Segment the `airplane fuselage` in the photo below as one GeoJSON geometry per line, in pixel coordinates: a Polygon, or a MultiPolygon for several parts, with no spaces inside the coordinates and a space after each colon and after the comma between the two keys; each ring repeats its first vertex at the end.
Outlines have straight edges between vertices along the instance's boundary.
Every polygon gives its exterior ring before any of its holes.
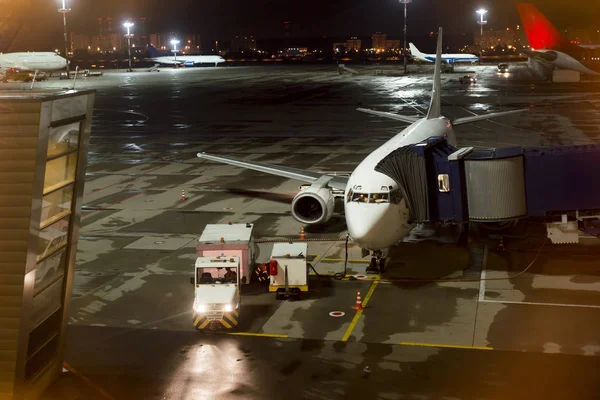
{"type": "Polygon", "coordinates": [[[204,63],[209,64],[217,64],[222,63],[226,61],[223,57],[214,55],[196,55],[194,56],[180,56],[176,57],[172,56],[166,56],[154,57],[150,59],[153,61],[162,64],[173,65],[178,64],[182,64],[186,62],[192,62],[195,64],[200,64],[204,63]]]}
{"type": "Polygon", "coordinates": [[[430,137],[445,137],[451,145],[456,145],[456,138],[450,122],[447,118],[441,117],[433,119],[422,119],[415,122],[403,130],[366,157],[356,168],[350,176],[345,192],[345,216],[350,236],[363,248],[370,250],[382,250],[394,245],[407,235],[413,227],[409,222],[409,211],[404,200],[399,193],[399,187],[397,182],[386,175],[376,171],[375,168],[380,161],[395,150],[404,146],[415,144],[430,137]],[[373,193],[384,197],[387,192],[389,201],[381,202],[374,200],[373,193]],[[360,200],[361,193],[367,201],[360,200]]]}
{"type": "MultiPolygon", "coordinates": [[[[478,57],[472,54],[461,53],[451,54],[442,54],[442,62],[449,64],[460,63],[476,63],[479,59],[478,57]]],[[[435,61],[435,54],[427,54],[423,56],[417,56],[416,58],[422,61],[434,63],[435,61]]]]}
{"type": "Polygon", "coordinates": [[[67,63],[66,59],[53,52],[18,52],[12,53],[0,54],[0,70],[5,70],[8,68],[13,68],[25,71],[33,71],[37,70],[45,72],[51,72],[61,70],[66,68],[67,63]]]}
{"type": "Polygon", "coordinates": [[[596,71],[589,68],[575,58],[568,54],[557,50],[547,49],[536,50],[532,51],[524,51],[523,53],[529,57],[539,61],[551,64],[554,68],[559,69],[573,70],[585,74],[595,76],[600,76],[600,71],[596,71]]]}

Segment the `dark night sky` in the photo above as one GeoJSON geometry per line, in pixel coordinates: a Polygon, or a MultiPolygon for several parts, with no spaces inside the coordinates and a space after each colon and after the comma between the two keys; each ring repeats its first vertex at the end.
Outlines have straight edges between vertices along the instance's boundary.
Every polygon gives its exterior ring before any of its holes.
{"type": "MultiPolygon", "coordinates": [[[[402,7],[397,0],[183,0],[103,0],[74,0],[73,9],[80,7],[86,12],[73,12],[73,16],[112,14],[115,18],[137,9],[139,14],[144,14],[157,29],[196,30],[203,36],[228,38],[236,34],[245,34],[260,37],[279,37],[283,35],[282,21],[287,20],[292,22],[292,36],[346,36],[351,35],[366,36],[376,31],[383,31],[391,35],[400,35],[402,31],[402,7]]],[[[482,6],[488,9],[489,26],[501,28],[519,23],[514,0],[414,0],[409,5],[409,30],[415,33],[426,33],[441,25],[446,31],[463,32],[477,29],[475,10],[482,6]]],[[[534,2],[555,24],[563,26],[573,22],[586,26],[596,23],[600,29],[600,0],[539,0],[534,2]]]]}
{"type": "MultiPolygon", "coordinates": [[[[283,36],[283,20],[292,21],[291,37],[340,36],[368,36],[377,31],[385,32],[390,36],[400,37],[402,32],[402,7],[397,0],[175,0],[66,0],[73,10],[69,15],[69,31],[94,34],[98,16],[112,16],[116,22],[128,16],[147,16],[149,31],[173,30],[199,33],[204,40],[226,40],[237,34],[252,35],[258,38],[274,38],[283,36]]],[[[413,0],[408,7],[408,24],[409,36],[426,33],[441,25],[449,33],[471,32],[478,29],[475,10],[480,7],[488,8],[488,28],[501,28],[519,23],[515,2],[510,0],[413,0]]],[[[573,26],[600,28],[600,0],[533,0],[534,4],[558,27],[573,26]]],[[[38,27],[46,32],[46,37],[61,40],[62,21],[55,9],[60,0],[31,0],[36,6],[24,18],[32,18],[38,27]]]]}

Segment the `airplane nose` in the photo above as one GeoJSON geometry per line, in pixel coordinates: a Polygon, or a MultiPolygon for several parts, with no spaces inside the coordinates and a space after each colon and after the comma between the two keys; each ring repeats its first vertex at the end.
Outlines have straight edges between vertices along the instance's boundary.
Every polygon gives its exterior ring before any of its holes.
{"type": "Polygon", "coordinates": [[[386,232],[388,223],[394,223],[391,221],[386,221],[385,217],[387,208],[385,205],[374,205],[369,209],[365,209],[356,204],[352,206],[358,206],[360,207],[350,207],[346,211],[346,216],[348,231],[353,241],[360,245],[361,247],[373,250],[378,250],[387,247],[387,243],[383,243],[388,239],[386,232]]]}

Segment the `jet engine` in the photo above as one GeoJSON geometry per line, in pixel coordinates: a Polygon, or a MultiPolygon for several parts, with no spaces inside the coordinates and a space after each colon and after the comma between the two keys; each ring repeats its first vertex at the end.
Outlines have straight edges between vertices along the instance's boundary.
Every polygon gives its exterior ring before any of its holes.
{"type": "Polygon", "coordinates": [[[308,187],[297,194],[292,201],[291,207],[293,217],[298,221],[304,224],[320,224],[329,220],[333,215],[335,203],[335,198],[329,188],[320,188],[308,187]]]}

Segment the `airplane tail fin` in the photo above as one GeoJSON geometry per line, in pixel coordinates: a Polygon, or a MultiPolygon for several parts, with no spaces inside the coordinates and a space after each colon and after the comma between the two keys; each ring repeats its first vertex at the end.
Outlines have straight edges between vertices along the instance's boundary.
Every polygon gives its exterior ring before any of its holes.
{"type": "Polygon", "coordinates": [[[422,53],[416,47],[413,43],[409,43],[410,54],[414,57],[417,57],[421,55],[422,53]]]}
{"type": "Polygon", "coordinates": [[[150,55],[151,58],[154,58],[159,57],[159,54],[156,48],[150,44],[148,46],[148,51],[150,55]]]}
{"type": "Polygon", "coordinates": [[[544,15],[538,10],[536,6],[531,3],[518,3],[517,8],[530,46],[535,49],[551,49],[568,42],[568,41],[544,15]]]}
{"type": "Polygon", "coordinates": [[[436,58],[434,70],[433,85],[432,89],[430,105],[426,119],[432,119],[437,118],[441,116],[441,84],[442,42],[442,27],[440,27],[438,33],[438,38],[436,54],[436,58]]]}

